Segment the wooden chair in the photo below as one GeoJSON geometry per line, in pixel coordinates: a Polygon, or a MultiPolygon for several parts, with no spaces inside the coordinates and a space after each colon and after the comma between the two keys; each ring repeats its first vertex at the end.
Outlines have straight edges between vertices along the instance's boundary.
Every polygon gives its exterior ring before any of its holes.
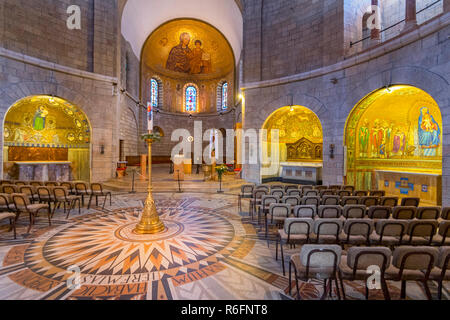
{"type": "Polygon", "coordinates": [[[61,182],[60,185],[61,187],[65,187],[67,191],[69,194],[70,195],[74,195],[76,194],[75,190],[74,183],[68,181],[66,182],[61,182]]]}
{"type": "Polygon", "coordinates": [[[348,249],[346,256],[342,256],[340,265],[339,266],[339,275],[344,301],[346,298],[345,289],[343,280],[354,281],[364,281],[365,285],[365,292],[366,300],[370,299],[369,298],[368,278],[373,274],[367,272],[368,268],[372,266],[377,266],[380,271],[380,278],[382,291],[385,299],[390,301],[390,296],[386,282],[385,275],[386,269],[388,269],[391,263],[391,259],[392,253],[390,249],[383,247],[374,247],[370,248],[362,247],[352,247],[348,249]]]}
{"type": "Polygon", "coordinates": [[[375,227],[375,231],[370,236],[370,241],[372,245],[379,245],[393,247],[402,244],[404,235],[406,234],[408,226],[408,220],[403,220],[380,219],[376,223],[375,227]]]}
{"type": "Polygon", "coordinates": [[[405,244],[418,246],[422,245],[426,245],[430,246],[433,242],[433,238],[436,234],[439,225],[436,220],[411,220],[408,225],[408,229],[407,233],[409,237],[405,244]]]}
{"type": "Polygon", "coordinates": [[[396,207],[398,204],[398,197],[386,197],[384,196],[380,198],[379,203],[382,206],[396,207]]]}
{"type": "Polygon", "coordinates": [[[418,219],[426,219],[430,220],[435,219],[436,221],[439,217],[441,213],[441,207],[419,207],[417,208],[416,217],[418,219]]]}
{"type": "Polygon", "coordinates": [[[2,185],[1,190],[2,188],[2,193],[9,194],[19,193],[19,188],[15,185],[2,185]]]}
{"type": "Polygon", "coordinates": [[[359,204],[360,198],[361,197],[350,196],[348,197],[343,197],[341,200],[341,205],[343,206],[350,205],[354,205],[359,204]]]}
{"type": "Polygon", "coordinates": [[[278,243],[280,246],[283,275],[285,275],[285,271],[284,252],[283,247],[286,243],[287,245],[308,244],[311,235],[314,222],[314,220],[310,218],[287,218],[284,224],[284,228],[278,231],[278,236],[276,242],[276,259],[278,262],[278,243]]]}
{"type": "Polygon", "coordinates": [[[419,281],[423,283],[427,297],[430,301],[432,297],[427,283],[431,272],[438,260],[438,256],[439,252],[436,248],[423,246],[421,247],[402,246],[396,248],[393,255],[393,262],[391,267],[386,270],[386,280],[401,281],[401,299],[406,299],[406,281],[419,281]]]}
{"type": "Polygon", "coordinates": [[[52,217],[57,209],[61,207],[60,206],[62,203],[64,206],[64,212],[65,214],[67,210],[67,214],[66,218],[67,220],[69,216],[72,209],[75,209],[76,205],[77,201],[78,202],[78,206],[79,214],[81,214],[81,200],[80,196],[74,195],[68,195],[68,190],[64,187],[54,187],[53,189],[53,193],[55,201],[54,210],[53,208],[52,217]]]}
{"type": "Polygon", "coordinates": [[[378,197],[366,196],[362,196],[364,197],[360,197],[360,199],[359,203],[363,205],[364,205],[369,208],[369,207],[376,206],[378,205],[379,199],[378,197]]]}
{"type": "Polygon", "coordinates": [[[447,221],[441,221],[439,225],[438,233],[434,236],[433,240],[433,244],[439,246],[450,246],[450,221],[445,220],[447,221]]]}
{"type": "MultiPolygon", "coordinates": [[[[312,278],[324,281],[324,292],[321,298],[323,301],[332,291],[332,282],[335,281],[336,288],[338,288],[337,277],[336,278],[337,268],[340,262],[342,251],[341,247],[337,245],[302,245],[300,254],[292,255],[289,264],[289,294],[291,294],[292,273],[292,269],[294,269],[297,292],[297,296],[300,300],[300,295],[298,281],[299,279],[303,281],[307,282],[312,278]]],[[[338,298],[340,299],[340,293],[337,289],[338,298]]]]}
{"type": "Polygon", "coordinates": [[[370,246],[370,236],[374,229],[374,221],[370,219],[349,219],[345,221],[343,232],[340,236],[340,242],[343,246],[344,244],[351,245],[365,245],[370,246]]]}
{"type": "Polygon", "coordinates": [[[355,192],[354,190],[353,196],[360,197],[367,197],[368,195],[368,191],[362,190],[356,190],[355,192]]]}
{"type": "Polygon", "coordinates": [[[76,195],[81,196],[82,201],[82,205],[84,208],[85,202],[85,197],[90,197],[91,192],[90,191],[88,188],[86,183],[84,182],[77,182],[76,184],[75,182],[75,187],[76,195]]]}
{"type": "Polygon", "coordinates": [[[105,197],[102,208],[104,209],[108,197],[109,195],[110,203],[110,207],[112,204],[112,193],[108,191],[104,191],[103,188],[102,184],[98,183],[91,183],[91,192],[88,207],[89,210],[91,203],[92,200],[95,196],[96,202],[96,206],[98,206],[98,198],[101,197],[105,197]]]}
{"type": "Polygon", "coordinates": [[[411,206],[418,207],[420,203],[420,198],[412,197],[405,197],[407,198],[402,198],[401,202],[401,206],[411,206]]]}
{"type": "Polygon", "coordinates": [[[414,218],[416,215],[417,207],[400,207],[402,206],[393,208],[393,212],[392,215],[393,219],[409,220],[414,219],[414,218]]]}
{"type": "Polygon", "coordinates": [[[48,181],[44,183],[44,186],[51,187],[55,187],[59,186],[59,182],[52,181],[48,181]]]}
{"type": "Polygon", "coordinates": [[[369,196],[378,197],[378,198],[385,197],[386,193],[384,190],[373,190],[369,191],[369,196]]]}
{"type": "Polygon", "coordinates": [[[238,208],[240,214],[242,211],[242,199],[251,199],[253,194],[253,191],[255,186],[251,184],[241,185],[241,191],[239,195],[238,196],[238,208]]]}
{"type": "Polygon", "coordinates": [[[36,188],[36,190],[38,194],[39,199],[39,203],[46,203],[48,207],[50,212],[52,211],[51,205],[52,203],[55,204],[55,199],[53,193],[53,189],[50,187],[44,186],[40,186],[36,188]]]}
{"type": "Polygon", "coordinates": [[[26,194],[28,195],[31,202],[32,203],[39,202],[39,196],[36,191],[35,187],[34,187],[30,185],[24,185],[19,187],[19,193],[26,194]]]}
{"type": "Polygon", "coordinates": [[[315,220],[314,227],[314,233],[312,236],[312,240],[315,240],[315,243],[320,244],[339,244],[339,235],[341,234],[343,226],[343,220],[336,218],[328,218],[324,219],[319,219],[315,220]]]}
{"type": "Polygon", "coordinates": [[[18,238],[16,236],[16,214],[12,212],[0,212],[0,221],[2,221],[8,219],[9,219],[10,227],[8,231],[9,232],[13,229],[14,239],[18,238]]]}
{"type": "Polygon", "coordinates": [[[318,208],[318,214],[319,218],[340,218],[342,214],[342,207],[338,205],[320,205],[318,208]]]}
{"type": "Polygon", "coordinates": [[[371,219],[387,219],[390,217],[392,209],[391,207],[381,206],[371,206],[368,210],[368,218],[371,219]]]}
{"type": "Polygon", "coordinates": [[[293,211],[296,218],[309,218],[314,219],[317,213],[317,206],[315,205],[297,205],[299,206],[295,206],[293,211]]]}
{"type": "Polygon", "coordinates": [[[291,211],[291,207],[289,204],[275,203],[271,203],[269,207],[269,211],[267,216],[266,214],[264,218],[265,220],[265,232],[266,240],[268,237],[268,231],[269,225],[283,225],[284,221],[289,218],[291,211]]]}
{"type": "Polygon", "coordinates": [[[357,218],[361,219],[365,217],[366,213],[366,206],[362,205],[347,205],[343,207],[343,217],[347,219],[353,218],[357,218]]]}
{"type": "Polygon", "coordinates": [[[436,264],[436,268],[433,268],[430,273],[429,279],[434,280],[438,282],[438,299],[441,300],[442,296],[443,282],[450,280],[450,271],[449,267],[450,257],[450,247],[440,247],[438,254],[438,260],[436,264]]]}
{"type": "Polygon", "coordinates": [[[325,195],[322,197],[321,204],[324,205],[339,205],[340,203],[340,197],[335,195],[325,195]]]}
{"type": "Polygon", "coordinates": [[[30,224],[27,233],[30,233],[32,227],[35,223],[35,220],[41,210],[47,210],[49,224],[51,227],[51,213],[47,205],[43,204],[31,204],[31,203],[27,194],[12,194],[12,199],[15,205],[16,211],[17,213],[16,218],[17,221],[21,213],[28,213],[30,217],[30,224]]]}

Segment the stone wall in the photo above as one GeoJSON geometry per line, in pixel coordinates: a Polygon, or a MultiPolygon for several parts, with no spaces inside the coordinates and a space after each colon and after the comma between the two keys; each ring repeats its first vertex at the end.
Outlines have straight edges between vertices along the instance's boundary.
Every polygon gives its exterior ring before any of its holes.
{"type": "MultiPolygon", "coordinates": [[[[290,104],[290,96],[293,95],[293,104],[306,106],[316,113],[321,120],[324,131],[324,169],[323,176],[324,184],[342,183],[344,170],[343,138],[346,119],[355,105],[369,93],[391,84],[403,84],[415,86],[427,92],[437,101],[443,115],[443,140],[444,146],[443,169],[443,200],[445,205],[450,205],[450,138],[450,52],[449,47],[450,13],[437,17],[425,25],[400,37],[387,42],[381,46],[331,66],[315,70],[310,73],[303,73],[270,81],[255,82],[251,72],[247,72],[244,79],[245,97],[245,129],[260,129],[268,116],[279,108],[290,104]],[[330,159],[330,144],[336,145],[335,159],[330,159]]],[[[244,165],[244,178],[253,182],[260,182],[260,164],[244,165]]]]}
{"type": "Polygon", "coordinates": [[[113,76],[115,72],[115,42],[117,31],[117,6],[115,0],[109,0],[103,1],[93,0],[2,0],[3,12],[3,37],[2,46],[7,49],[44,60],[82,70],[113,76]],[[78,5],[81,9],[81,30],[69,30],[66,25],[68,17],[67,8],[72,5],[78,5]]]}
{"type": "Polygon", "coordinates": [[[244,29],[245,58],[244,71],[245,77],[250,81],[264,80],[312,70],[337,62],[342,58],[343,42],[342,19],[343,13],[342,0],[334,1],[300,0],[296,1],[288,0],[275,1],[259,0],[245,0],[244,29]]]}

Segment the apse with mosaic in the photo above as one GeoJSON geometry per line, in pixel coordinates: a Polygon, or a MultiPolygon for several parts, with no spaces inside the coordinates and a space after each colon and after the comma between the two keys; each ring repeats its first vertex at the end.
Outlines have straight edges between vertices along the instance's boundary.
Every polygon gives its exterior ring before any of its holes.
{"type": "MultiPolygon", "coordinates": [[[[288,314],[304,317],[310,311],[325,318],[354,314],[355,309],[340,302],[378,300],[384,317],[396,315],[387,308],[389,301],[450,300],[450,68],[449,57],[450,0],[120,0],[96,1],[0,0],[0,162],[0,302],[15,300],[59,300],[81,300],[106,317],[99,300],[111,300],[105,308],[119,318],[117,311],[153,317],[160,314],[166,319],[276,319],[288,314]],[[116,300],[155,300],[152,304],[123,305],[116,300]],[[322,308],[322,300],[334,300],[333,308],[322,308]],[[303,301],[318,301],[313,306],[303,301]]],[[[395,309],[407,320],[415,307],[438,312],[439,305],[410,304],[395,309]]],[[[85,306],[74,310],[94,316],[85,306]]],[[[70,307],[66,304],[63,311],[77,317],[70,307]]],[[[6,302],[13,316],[18,309],[6,302]]],[[[35,312],[33,308],[24,307],[19,310],[35,312]]]]}

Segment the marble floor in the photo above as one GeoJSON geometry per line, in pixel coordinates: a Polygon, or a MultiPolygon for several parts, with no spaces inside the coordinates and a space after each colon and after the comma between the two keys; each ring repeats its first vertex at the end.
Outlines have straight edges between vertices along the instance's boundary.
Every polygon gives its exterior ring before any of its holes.
{"type": "MultiPolygon", "coordinates": [[[[154,193],[160,215],[166,226],[165,232],[157,236],[137,236],[132,232],[143,206],[145,194],[114,193],[111,206],[107,203],[105,209],[99,207],[73,212],[67,220],[62,210],[57,211],[50,227],[45,214],[40,217],[31,232],[27,235],[28,219],[24,216],[19,219],[17,240],[13,240],[6,224],[0,225],[0,299],[83,299],[126,299],[237,300],[294,299],[288,292],[288,278],[282,275],[281,261],[275,261],[275,244],[271,241],[267,244],[262,231],[250,221],[246,213],[238,214],[236,194],[166,193],[154,193]]],[[[322,284],[316,280],[308,283],[300,282],[300,294],[302,299],[319,299],[323,293],[322,284]]],[[[345,282],[347,299],[364,299],[364,284],[357,282],[345,282]]],[[[420,285],[409,281],[407,289],[408,299],[425,299],[425,293],[420,285]]],[[[392,299],[400,299],[400,283],[388,282],[392,299]]],[[[370,299],[383,299],[381,291],[375,290],[370,292],[370,299]]],[[[430,282],[431,293],[436,297],[437,283],[430,282]]],[[[450,287],[447,282],[443,298],[448,300],[450,287]]],[[[300,249],[288,249],[285,259],[289,260],[289,255],[300,249]]],[[[334,291],[331,299],[338,299],[334,291]]]]}

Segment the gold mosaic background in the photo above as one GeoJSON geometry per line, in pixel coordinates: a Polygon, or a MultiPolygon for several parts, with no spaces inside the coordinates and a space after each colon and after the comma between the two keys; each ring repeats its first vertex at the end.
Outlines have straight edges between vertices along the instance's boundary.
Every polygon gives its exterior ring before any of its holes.
{"type": "MultiPolygon", "coordinates": [[[[438,106],[431,96],[416,87],[398,85],[385,89],[381,89],[369,95],[360,102],[352,112],[347,121],[345,136],[345,143],[347,147],[347,183],[355,184],[358,188],[369,189],[375,187],[374,170],[393,170],[407,172],[442,174],[442,117],[438,106]],[[440,141],[436,148],[427,149],[421,147],[419,132],[419,120],[421,112],[425,113],[431,127],[430,132],[435,135],[435,139],[440,141]]],[[[424,116],[420,125],[426,125],[424,116]]]]}
{"type": "Polygon", "coordinates": [[[90,138],[90,126],[84,114],[76,107],[66,101],[56,97],[44,96],[35,96],[37,97],[26,98],[19,101],[9,110],[6,116],[4,130],[4,141],[6,145],[35,147],[89,148],[90,138]]]}
{"type": "Polygon", "coordinates": [[[163,25],[152,34],[147,41],[143,49],[143,60],[145,65],[152,70],[162,75],[177,79],[181,78],[186,79],[190,79],[194,78],[203,80],[223,77],[234,70],[234,56],[231,48],[229,44],[222,34],[210,25],[200,21],[188,19],[181,19],[172,21],[163,25]],[[203,52],[203,57],[209,61],[208,72],[201,74],[191,74],[173,71],[166,68],[169,56],[172,49],[180,44],[180,35],[187,32],[190,36],[189,50],[193,51],[196,47],[195,41],[199,40],[202,42],[201,49],[203,52]]]}
{"type": "Polygon", "coordinates": [[[269,117],[263,127],[263,128],[268,130],[267,138],[269,142],[271,139],[271,130],[279,130],[279,137],[280,143],[296,143],[300,138],[305,138],[314,143],[323,143],[323,138],[322,127],[319,118],[312,111],[305,107],[301,106],[294,106],[292,107],[284,107],[278,110],[269,117]]]}

